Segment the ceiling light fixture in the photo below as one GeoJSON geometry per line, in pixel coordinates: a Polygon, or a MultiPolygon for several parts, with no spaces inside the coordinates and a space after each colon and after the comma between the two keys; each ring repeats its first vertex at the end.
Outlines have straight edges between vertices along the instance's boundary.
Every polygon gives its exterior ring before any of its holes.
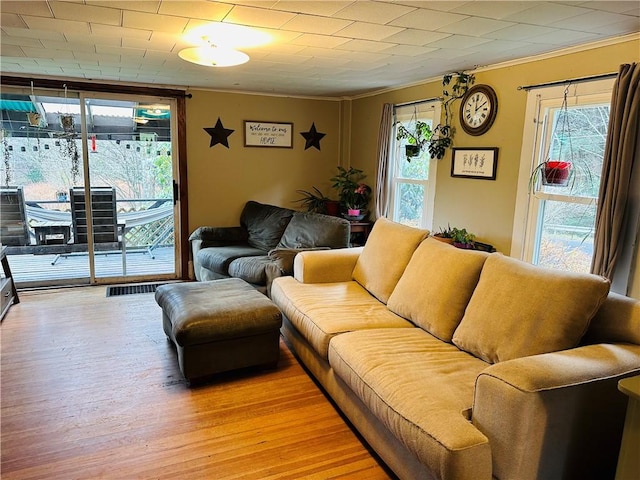
{"type": "Polygon", "coordinates": [[[240,48],[248,48],[268,44],[272,38],[268,33],[244,26],[219,22],[205,25],[190,31],[182,38],[187,42],[196,46],[181,50],[177,55],[184,60],[206,66],[223,67],[239,65],[247,62],[250,56],[235,49],[240,48]]]}
{"type": "Polygon", "coordinates": [[[178,54],[180,58],[189,62],[205,66],[222,67],[234,66],[246,63],[249,59],[248,55],[242,52],[228,48],[224,48],[211,44],[206,46],[188,48],[181,50],[178,54]]]}

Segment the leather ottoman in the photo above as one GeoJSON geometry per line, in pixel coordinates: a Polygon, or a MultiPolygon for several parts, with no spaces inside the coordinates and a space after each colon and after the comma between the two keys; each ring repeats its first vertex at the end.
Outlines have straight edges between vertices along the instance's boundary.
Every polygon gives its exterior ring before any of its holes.
{"type": "Polygon", "coordinates": [[[282,316],[277,306],[243,280],[234,278],[203,282],[167,284],[157,288],[154,298],[163,311],[163,326],[165,334],[176,346],[180,370],[190,383],[200,382],[217,373],[246,367],[262,365],[276,367],[279,356],[279,339],[282,316]]]}

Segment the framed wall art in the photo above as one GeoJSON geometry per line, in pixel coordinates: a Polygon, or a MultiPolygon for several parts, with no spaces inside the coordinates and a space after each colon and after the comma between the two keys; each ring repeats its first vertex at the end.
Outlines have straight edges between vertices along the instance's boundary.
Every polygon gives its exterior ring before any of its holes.
{"type": "Polygon", "coordinates": [[[265,147],[288,148],[293,148],[293,123],[270,122],[258,121],[244,121],[244,143],[245,147],[265,147]]]}
{"type": "Polygon", "coordinates": [[[488,148],[482,147],[472,148],[452,148],[452,155],[451,176],[455,177],[494,180],[496,179],[496,174],[498,151],[497,147],[488,148]]]}

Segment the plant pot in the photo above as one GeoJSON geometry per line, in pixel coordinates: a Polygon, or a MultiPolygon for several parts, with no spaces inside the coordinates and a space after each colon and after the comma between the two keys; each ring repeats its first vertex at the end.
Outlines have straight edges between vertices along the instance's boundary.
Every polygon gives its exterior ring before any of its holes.
{"type": "Polygon", "coordinates": [[[444,243],[451,244],[449,245],[453,244],[453,239],[448,237],[442,237],[437,235],[433,235],[433,237],[434,239],[444,243]]]}
{"type": "Polygon", "coordinates": [[[329,215],[334,216],[338,216],[339,214],[339,209],[340,203],[334,200],[330,200],[325,203],[326,214],[329,215]]]}
{"type": "Polygon", "coordinates": [[[572,165],[570,162],[552,161],[545,162],[542,180],[544,185],[557,186],[566,186],[568,183],[572,165]]]}
{"type": "Polygon", "coordinates": [[[68,131],[73,130],[74,126],[74,119],[72,115],[64,115],[60,116],[60,123],[62,127],[65,131],[68,131]]]}
{"type": "Polygon", "coordinates": [[[417,157],[420,153],[421,149],[419,145],[413,145],[407,144],[409,145],[405,145],[405,149],[406,157],[409,158],[417,157]]]}
{"type": "Polygon", "coordinates": [[[453,244],[456,248],[465,249],[473,249],[474,247],[472,243],[467,243],[453,242],[453,244]]]}
{"type": "Polygon", "coordinates": [[[28,112],[27,115],[28,121],[30,126],[35,127],[40,127],[42,118],[40,113],[32,112],[28,112]]]}
{"type": "Polygon", "coordinates": [[[347,211],[347,215],[351,217],[356,217],[360,215],[360,209],[348,209],[347,211]]]}

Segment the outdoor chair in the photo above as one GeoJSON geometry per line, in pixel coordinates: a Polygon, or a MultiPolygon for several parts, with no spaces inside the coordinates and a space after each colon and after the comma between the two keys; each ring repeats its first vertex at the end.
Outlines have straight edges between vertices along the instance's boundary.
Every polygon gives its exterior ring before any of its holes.
{"type": "Polygon", "coordinates": [[[22,246],[31,245],[30,236],[26,213],[23,190],[23,187],[8,186],[0,187],[0,244],[10,246],[22,246]]]}
{"type": "MultiPolygon", "coordinates": [[[[125,224],[118,221],[117,216],[115,187],[91,187],[91,208],[94,251],[106,254],[116,251],[122,252],[123,275],[126,275],[126,248],[124,235],[125,231],[125,224]]],[[[73,245],[80,245],[88,244],[89,231],[87,218],[88,214],[84,188],[71,188],[70,193],[73,239],[73,245]]],[[[65,257],[73,254],[59,254],[52,263],[53,266],[60,257],[65,257]]]]}

